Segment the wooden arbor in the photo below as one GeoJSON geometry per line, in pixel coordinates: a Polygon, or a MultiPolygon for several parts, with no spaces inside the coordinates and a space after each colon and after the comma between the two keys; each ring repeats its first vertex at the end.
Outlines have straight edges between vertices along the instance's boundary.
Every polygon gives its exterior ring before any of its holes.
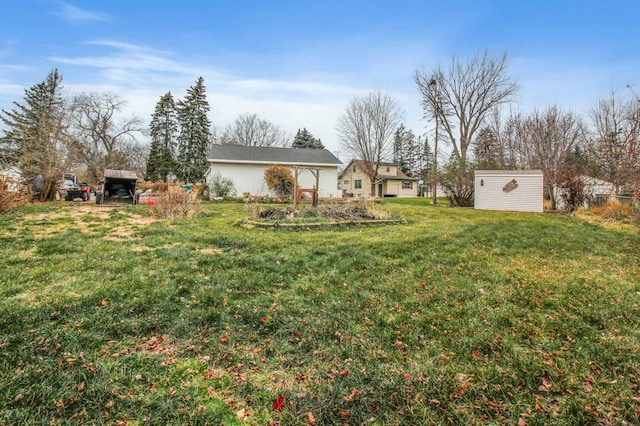
{"type": "Polygon", "coordinates": [[[318,201],[318,195],[317,193],[319,185],[319,169],[315,168],[303,167],[294,166],[294,205],[294,209],[297,209],[302,194],[306,193],[310,194],[312,199],[312,203],[313,207],[317,207],[318,201]],[[309,170],[315,178],[315,185],[311,188],[302,188],[298,186],[298,177],[301,170],[309,170]]]}

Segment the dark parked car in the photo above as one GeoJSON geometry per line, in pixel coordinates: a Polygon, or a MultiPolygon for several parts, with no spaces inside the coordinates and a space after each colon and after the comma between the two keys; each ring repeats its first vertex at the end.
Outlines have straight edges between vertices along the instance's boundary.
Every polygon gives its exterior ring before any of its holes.
{"type": "Polygon", "coordinates": [[[90,197],[90,187],[86,184],[82,184],[78,185],[67,186],[66,188],[65,201],[72,201],[75,199],[82,199],[82,201],[88,201],[90,197]]]}

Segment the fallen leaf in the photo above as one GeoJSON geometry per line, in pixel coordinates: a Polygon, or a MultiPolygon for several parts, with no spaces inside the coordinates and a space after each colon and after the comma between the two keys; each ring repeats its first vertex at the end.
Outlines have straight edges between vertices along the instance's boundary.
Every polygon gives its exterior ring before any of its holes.
{"type": "Polygon", "coordinates": [[[243,420],[244,420],[251,415],[250,414],[249,410],[245,409],[241,409],[235,413],[238,419],[243,420]]]}
{"type": "Polygon", "coordinates": [[[347,396],[343,397],[343,401],[346,402],[354,402],[355,399],[361,394],[358,390],[354,388],[349,396],[347,396]]]}
{"type": "Polygon", "coordinates": [[[314,416],[310,411],[307,415],[308,424],[309,426],[313,426],[316,424],[316,420],[314,416]]]}
{"type": "Polygon", "coordinates": [[[285,401],[285,397],[281,395],[276,399],[273,404],[273,409],[278,412],[280,412],[282,409],[284,405],[285,401]]]}
{"type": "Polygon", "coordinates": [[[542,379],[541,377],[542,383],[543,384],[539,386],[539,391],[544,392],[549,392],[551,388],[551,383],[550,383],[543,377],[542,379]]]}
{"type": "Polygon", "coordinates": [[[472,351],[472,356],[475,357],[479,357],[480,355],[480,353],[476,350],[472,350],[471,353],[472,351]]]}
{"type": "Polygon", "coordinates": [[[101,305],[104,307],[106,307],[108,304],[109,303],[108,300],[104,299],[101,301],[101,305]]]}
{"type": "Polygon", "coordinates": [[[526,421],[522,418],[520,418],[518,422],[518,426],[527,426],[527,425],[526,421]]]}

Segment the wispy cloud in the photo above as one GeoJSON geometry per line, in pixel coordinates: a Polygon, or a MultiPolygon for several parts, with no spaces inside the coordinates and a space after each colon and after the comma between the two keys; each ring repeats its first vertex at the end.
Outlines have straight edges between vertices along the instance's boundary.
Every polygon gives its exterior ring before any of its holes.
{"type": "Polygon", "coordinates": [[[170,59],[168,57],[170,53],[132,44],[108,40],[106,41],[96,41],[85,43],[93,46],[111,48],[113,51],[104,55],[69,57],[70,56],[53,56],[46,58],[52,61],[64,64],[83,66],[107,69],[116,69],[144,71],[158,71],[185,74],[192,74],[197,71],[192,67],[170,59]]]}
{"type": "Polygon", "coordinates": [[[126,113],[133,113],[146,119],[151,116],[155,105],[162,94],[170,91],[179,99],[198,77],[203,75],[207,89],[207,96],[212,108],[211,117],[215,127],[223,128],[244,113],[255,113],[279,126],[293,137],[298,128],[306,127],[327,146],[335,151],[337,147],[334,128],[337,118],[350,98],[366,93],[366,89],[326,77],[322,78],[300,75],[295,75],[288,79],[250,78],[241,77],[232,70],[219,68],[212,64],[185,61],[174,52],[113,40],[100,40],[86,43],[94,48],[92,53],[78,56],[52,56],[47,59],[64,65],[75,73],[96,76],[93,80],[78,84],[69,83],[66,87],[73,93],[88,91],[106,91],[118,94],[128,103],[126,113]],[[90,73],[87,68],[94,68],[90,73]]]}
{"type": "Polygon", "coordinates": [[[98,21],[102,21],[104,22],[108,21],[112,18],[105,13],[85,10],[64,2],[59,2],[60,9],[53,13],[56,15],[71,23],[77,24],[78,23],[98,21]]]}

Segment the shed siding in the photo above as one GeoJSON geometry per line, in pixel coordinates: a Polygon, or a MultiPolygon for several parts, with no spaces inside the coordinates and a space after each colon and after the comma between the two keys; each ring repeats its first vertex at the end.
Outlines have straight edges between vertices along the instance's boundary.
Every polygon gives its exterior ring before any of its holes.
{"type": "MultiPolygon", "coordinates": [[[[233,181],[237,196],[242,196],[245,192],[254,195],[269,195],[270,191],[265,183],[264,176],[265,170],[271,165],[259,164],[252,164],[212,162],[207,179],[210,181],[213,175],[218,172],[224,177],[229,178],[233,181]]],[[[337,167],[320,167],[312,166],[312,169],[320,169],[319,180],[318,196],[324,198],[334,197],[338,196],[337,183],[337,167]]],[[[312,188],[315,184],[315,178],[310,171],[300,168],[299,170],[298,183],[301,188],[312,188]]],[[[292,176],[294,174],[293,167],[291,169],[292,176]]]]}
{"type": "Polygon", "coordinates": [[[543,212],[543,176],[541,171],[476,171],[474,183],[475,191],[475,208],[483,210],[499,210],[512,211],[543,212]],[[517,183],[517,188],[507,192],[502,189],[514,178],[517,183]]]}

